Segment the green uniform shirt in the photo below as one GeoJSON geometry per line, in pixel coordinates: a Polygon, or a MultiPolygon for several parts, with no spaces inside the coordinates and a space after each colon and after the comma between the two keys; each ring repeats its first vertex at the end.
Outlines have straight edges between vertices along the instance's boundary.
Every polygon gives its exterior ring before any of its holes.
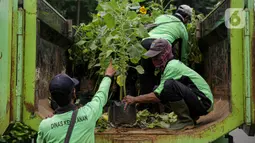
{"type": "MultiPolygon", "coordinates": [[[[102,81],[100,85],[99,89],[93,98],[91,102],[87,103],[84,107],[79,108],[76,120],[70,140],[70,143],[93,143],[95,142],[94,131],[97,120],[101,117],[103,109],[103,106],[107,103],[109,88],[110,88],[111,80],[109,77],[105,77],[102,81]]],[[[37,143],[63,143],[68,129],[72,114],[73,111],[71,111],[61,114],[57,114],[55,115],[51,118],[45,119],[40,123],[37,141],[37,143]]]]}
{"type": "Polygon", "coordinates": [[[188,60],[188,55],[189,51],[188,46],[188,33],[185,26],[181,20],[176,17],[172,15],[161,15],[155,19],[155,24],[158,24],[166,22],[172,22],[170,23],[162,24],[156,27],[149,32],[149,36],[151,36],[144,39],[151,38],[162,38],[167,40],[172,44],[175,40],[179,39],[183,39],[182,40],[181,46],[182,44],[181,51],[181,61],[185,64],[187,65],[188,63],[187,58],[188,60]]]}
{"type": "MultiPolygon", "coordinates": [[[[160,95],[164,87],[164,84],[166,80],[171,79],[178,80],[184,77],[188,78],[195,86],[198,90],[202,92],[211,102],[211,107],[208,111],[208,112],[212,111],[213,107],[213,96],[209,86],[205,80],[196,72],[188,67],[178,60],[172,60],[170,61],[169,61],[161,77],[160,85],[154,90],[154,94],[155,93],[158,95],[160,95]]],[[[184,85],[186,84],[184,83],[183,83],[184,85]]],[[[200,99],[199,96],[198,98],[200,99]]]]}

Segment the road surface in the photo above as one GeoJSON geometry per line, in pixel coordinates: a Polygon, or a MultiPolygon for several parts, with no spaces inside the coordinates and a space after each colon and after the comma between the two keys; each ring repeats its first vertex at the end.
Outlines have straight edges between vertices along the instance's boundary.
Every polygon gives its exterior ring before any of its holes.
{"type": "Polygon", "coordinates": [[[229,134],[232,135],[234,139],[234,143],[255,143],[255,137],[250,137],[246,135],[248,134],[245,134],[241,129],[237,129],[233,131],[229,134]]]}

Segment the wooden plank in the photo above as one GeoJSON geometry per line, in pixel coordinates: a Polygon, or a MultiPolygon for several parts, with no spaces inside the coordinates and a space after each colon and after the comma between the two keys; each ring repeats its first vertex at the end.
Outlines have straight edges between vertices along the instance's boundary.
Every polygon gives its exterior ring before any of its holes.
{"type": "Polygon", "coordinates": [[[59,13],[47,2],[44,0],[38,0],[37,5],[37,17],[38,19],[46,24],[59,33],[65,36],[68,36],[68,27],[67,20],[59,13]]]}
{"type": "Polygon", "coordinates": [[[224,23],[224,20],[225,10],[230,7],[230,0],[224,0],[221,4],[206,17],[201,24],[201,36],[203,37],[210,33],[212,31],[216,28],[223,23],[224,23]]]}

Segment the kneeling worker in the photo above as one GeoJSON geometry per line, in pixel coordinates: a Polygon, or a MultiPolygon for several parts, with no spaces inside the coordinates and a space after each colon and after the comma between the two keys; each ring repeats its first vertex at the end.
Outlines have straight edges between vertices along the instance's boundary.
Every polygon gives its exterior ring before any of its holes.
{"type": "Polygon", "coordinates": [[[175,114],[178,116],[178,121],[174,124],[170,126],[170,130],[188,129],[193,128],[199,116],[205,115],[212,111],[213,107],[213,96],[209,86],[203,78],[196,72],[188,67],[184,64],[178,60],[173,59],[172,47],[170,43],[166,40],[162,39],[156,39],[152,44],[149,50],[145,55],[152,58],[153,64],[156,68],[160,68],[162,72],[160,84],[154,91],[148,94],[143,95],[135,97],[131,96],[126,96],[123,101],[126,102],[126,105],[136,103],[146,103],[159,102],[170,105],[175,114]]]}

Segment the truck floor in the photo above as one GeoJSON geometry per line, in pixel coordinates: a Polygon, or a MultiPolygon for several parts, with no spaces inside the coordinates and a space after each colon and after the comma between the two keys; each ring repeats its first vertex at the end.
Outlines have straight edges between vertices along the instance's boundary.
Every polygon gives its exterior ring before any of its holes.
{"type": "Polygon", "coordinates": [[[190,134],[194,132],[199,132],[209,128],[209,127],[214,125],[217,123],[222,121],[229,115],[230,111],[230,107],[229,100],[227,99],[223,99],[220,97],[215,97],[214,100],[214,110],[207,115],[203,116],[202,115],[198,121],[197,120],[197,125],[193,129],[182,131],[170,131],[166,129],[149,129],[129,128],[114,128],[108,129],[101,133],[96,133],[97,135],[104,134],[104,135],[109,134],[147,134],[145,135],[153,134],[151,135],[164,134],[190,134]]]}

